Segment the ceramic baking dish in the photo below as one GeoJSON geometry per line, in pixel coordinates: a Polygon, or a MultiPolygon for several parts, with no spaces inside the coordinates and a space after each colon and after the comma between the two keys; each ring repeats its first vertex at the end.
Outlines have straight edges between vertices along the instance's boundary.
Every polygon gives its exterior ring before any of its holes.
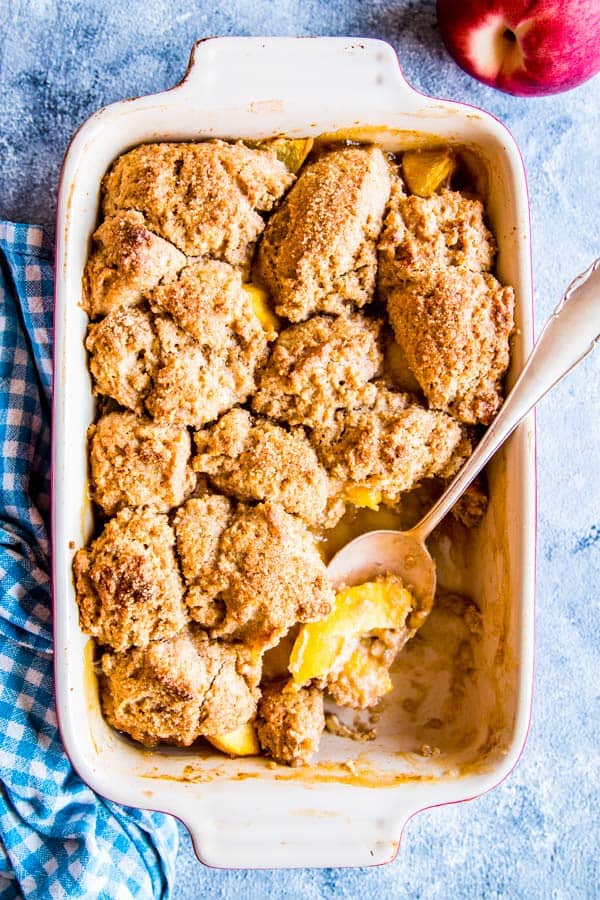
{"type": "Polygon", "coordinates": [[[500,782],[515,764],[527,737],[532,689],[535,525],[534,433],[531,417],[521,426],[489,468],[491,503],[483,524],[471,534],[462,567],[449,553],[443,567],[447,587],[467,591],[482,608],[483,628],[469,676],[458,685],[440,663],[440,632],[442,646],[448,621],[431,619],[432,649],[426,641],[395,676],[397,687],[385,705],[376,741],[360,743],[326,733],[318,759],[311,768],[272,767],[265,759],[229,759],[208,748],[144,750],[108,727],[100,714],[89,639],[80,632],[71,571],[73,552],[91,538],[92,512],[87,490],[86,431],[95,411],[83,342],[88,319],[80,307],[82,272],[98,216],[100,180],[112,161],[127,149],[145,141],[333,134],[375,141],[391,151],[440,141],[460,145],[475,154],[486,189],[488,212],[499,244],[498,277],[514,285],[517,299],[517,326],[508,383],[514,380],[532,344],[529,214],[524,169],[514,139],[495,118],[469,106],[425,97],[406,84],[393,49],[381,41],[352,39],[224,38],[197,43],[184,81],[165,93],[117,103],[95,113],[75,135],[65,160],[60,187],[57,228],[53,466],[53,557],[56,684],[59,723],[65,747],[77,771],[97,792],[117,802],[171,812],[189,827],[198,857],[207,864],[230,867],[318,866],[361,866],[389,861],[396,854],[404,823],[425,807],[473,798],[500,782]],[[424,737],[437,727],[436,747],[423,746],[424,737]],[[406,702],[416,683],[420,701],[406,702]]]}

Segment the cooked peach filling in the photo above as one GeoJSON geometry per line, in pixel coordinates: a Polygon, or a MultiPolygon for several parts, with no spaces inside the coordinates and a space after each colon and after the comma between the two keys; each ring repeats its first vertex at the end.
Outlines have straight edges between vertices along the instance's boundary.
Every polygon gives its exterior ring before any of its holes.
{"type": "Polygon", "coordinates": [[[291,139],[281,138],[278,138],[265,142],[264,146],[272,148],[280,162],[283,162],[290,172],[296,174],[300,169],[306,158],[312,149],[315,141],[311,138],[291,139]]]}
{"type": "Polygon", "coordinates": [[[382,500],[382,496],[381,491],[357,485],[354,485],[347,488],[345,494],[345,499],[353,505],[359,508],[367,508],[376,511],[378,510],[382,500]]]}
{"type": "Polygon", "coordinates": [[[430,197],[442,187],[447,185],[456,168],[456,160],[451,150],[445,149],[408,151],[403,156],[402,165],[404,177],[410,192],[421,197],[430,197]]]}
{"type": "Polygon", "coordinates": [[[211,744],[224,753],[230,756],[235,757],[258,755],[260,751],[258,740],[254,726],[252,722],[248,722],[235,730],[226,734],[218,735],[207,735],[206,738],[211,744]]]}
{"type": "Polygon", "coordinates": [[[301,687],[314,679],[325,680],[331,675],[345,668],[358,674],[360,668],[367,675],[364,658],[355,651],[360,640],[378,631],[401,629],[414,605],[414,598],[398,578],[392,575],[388,575],[383,578],[351,587],[338,592],[331,613],[321,621],[308,623],[301,628],[290,655],[289,669],[296,684],[301,687]]]}
{"type": "Polygon", "coordinates": [[[269,303],[267,292],[252,283],[244,283],[243,288],[251,302],[253,312],[260,322],[264,330],[268,340],[274,340],[281,329],[281,321],[278,316],[274,313],[269,303]]]}

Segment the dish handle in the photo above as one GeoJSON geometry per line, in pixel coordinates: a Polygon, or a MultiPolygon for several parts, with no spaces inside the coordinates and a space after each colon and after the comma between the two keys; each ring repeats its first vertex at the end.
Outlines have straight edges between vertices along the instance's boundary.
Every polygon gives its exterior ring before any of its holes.
{"type": "Polygon", "coordinates": [[[177,89],[194,100],[195,105],[230,107],[258,112],[280,110],[284,104],[294,103],[304,108],[322,108],[324,98],[331,101],[352,99],[354,105],[360,105],[360,99],[375,106],[398,102],[400,96],[406,108],[421,108],[427,100],[410,86],[402,73],[396,53],[391,45],[381,40],[352,38],[326,37],[307,38],[301,41],[296,38],[260,38],[226,37],[201,39],[193,47],[186,75],[177,89]]]}
{"type": "MultiPolygon", "coordinates": [[[[358,797],[346,800],[338,795],[328,810],[304,788],[303,807],[278,808],[277,798],[267,792],[257,801],[251,821],[242,814],[237,820],[231,816],[224,804],[202,821],[187,812],[181,819],[189,831],[196,856],[203,863],[212,867],[249,869],[266,868],[325,867],[360,867],[386,864],[393,860],[398,852],[404,827],[415,810],[403,812],[401,819],[388,817],[390,804],[379,798],[379,815],[371,808],[365,811],[358,797]]],[[[368,808],[373,806],[367,792],[362,793],[368,808]]],[[[231,809],[241,809],[235,803],[231,809]]]]}

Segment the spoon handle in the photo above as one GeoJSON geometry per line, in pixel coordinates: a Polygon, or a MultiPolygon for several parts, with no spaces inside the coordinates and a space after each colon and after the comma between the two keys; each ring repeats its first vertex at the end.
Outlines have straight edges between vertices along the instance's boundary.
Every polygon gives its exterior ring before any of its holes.
{"type": "Polygon", "coordinates": [[[426,539],[501,445],[536,403],[591,351],[600,337],[600,259],[597,259],[587,270],[572,281],[559,304],[543,329],[518,379],[506,399],[499,413],[470,457],[442,496],[426,515],[411,531],[422,540],[426,539]]]}

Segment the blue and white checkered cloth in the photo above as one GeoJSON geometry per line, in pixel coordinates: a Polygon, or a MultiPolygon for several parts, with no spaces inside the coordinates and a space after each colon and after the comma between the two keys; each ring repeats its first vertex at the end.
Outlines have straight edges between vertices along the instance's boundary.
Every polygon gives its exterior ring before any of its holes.
{"type": "Polygon", "coordinates": [[[52,301],[53,285],[51,255],[40,227],[0,223],[0,776],[0,898],[100,898],[104,900],[168,898],[173,881],[177,842],[176,822],[160,814],[120,807],[95,795],[79,778],[66,757],[58,733],[53,690],[51,616],[48,556],[50,395],[52,376],[52,301]]]}

